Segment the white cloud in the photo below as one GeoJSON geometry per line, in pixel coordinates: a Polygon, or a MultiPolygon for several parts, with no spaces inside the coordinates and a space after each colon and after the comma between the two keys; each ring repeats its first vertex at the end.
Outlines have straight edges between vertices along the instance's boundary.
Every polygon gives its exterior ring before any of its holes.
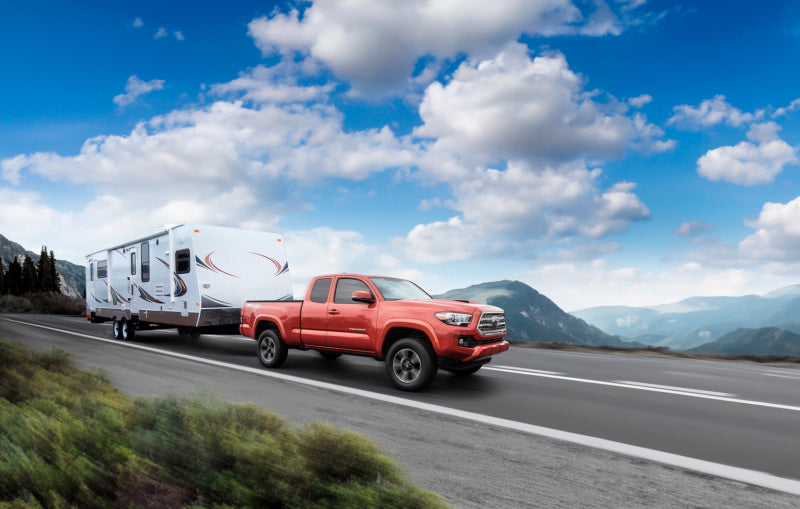
{"type": "Polygon", "coordinates": [[[536,248],[551,242],[561,242],[572,239],[599,239],[624,232],[631,222],[644,220],[649,217],[649,211],[633,192],[634,183],[618,183],[601,190],[597,182],[601,174],[600,169],[588,170],[581,161],[560,166],[537,168],[514,162],[504,171],[489,169],[475,170],[469,178],[463,177],[456,183],[451,184],[455,198],[447,204],[462,214],[448,220],[418,225],[403,238],[394,238],[393,245],[411,259],[419,262],[432,263],[488,256],[499,253],[517,253],[529,257],[537,256],[536,248]]]}
{"type": "Polygon", "coordinates": [[[175,31],[174,34],[175,38],[179,41],[183,41],[184,39],[184,37],[181,31],[175,31]]]}
{"type": "Polygon", "coordinates": [[[167,32],[165,27],[159,27],[154,35],[155,40],[156,39],[160,39],[168,36],[168,32],[167,32]]]}
{"type": "Polygon", "coordinates": [[[674,115],[668,120],[667,124],[675,124],[696,129],[705,128],[724,123],[734,127],[760,120],[764,117],[764,110],[759,110],[754,113],[745,113],[729,104],[724,95],[718,95],[711,99],[703,100],[697,108],[687,105],[681,105],[673,107],[674,115]]]}
{"type": "Polygon", "coordinates": [[[644,94],[639,96],[630,98],[628,100],[628,104],[635,108],[641,108],[647,104],[649,104],[654,99],[648,94],[644,94]]]}
{"type": "Polygon", "coordinates": [[[772,113],[771,117],[774,118],[785,116],[789,113],[800,110],[800,98],[799,98],[792,101],[788,106],[779,108],[772,113]]]}
{"type": "Polygon", "coordinates": [[[419,275],[417,271],[403,267],[402,263],[395,257],[387,253],[385,248],[366,242],[362,235],[353,231],[338,231],[328,227],[322,227],[311,230],[285,232],[286,246],[295,294],[295,298],[302,298],[311,279],[317,275],[350,272],[382,275],[384,274],[414,279],[419,275]]]}
{"type": "Polygon", "coordinates": [[[797,260],[797,254],[800,250],[800,197],[785,204],[779,203],[765,203],[757,219],[745,222],[748,226],[757,230],[739,243],[739,250],[750,259],[761,260],[771,260],[783,262],[793,262],[797,260]]]}
{"type": "Polygon", "coordinates": [[[477,164],[487,164],[501,159],[554,160],[570,160],[584,155],[619,156],[629,144],[639,143],[655,150],[663,150],[673,146],[669,141],[660,147],[654,140],[664,134],[640,115],[632,119],[620,113],[604,113],[604,106],[592,100],[592,95],[583,91],[584,80],[569,69],[564,54],[554,53],[530,58],[524,45],[516,43],[507,46],[493,58],[479,62],[465,62],[460,65],[450,82],[445,85],[437,82],[430,85],[426,91],[420,109],[423,125],[414,130],[416,136],[435,139],[434,149],[470,157],[477,164]]]}
{"type": "Polygon", "coordinates": [[[141,28],[144,24],[141,18],[139,17],[138,17],[132,22],[132,26],[135,28],[141,28]]]}
{"type": "Polygon", "coordinates": [[[164,80],[152,80],[147,82],[140,80],[137,76],[133,75],[129,77],[125,87],[125,93],[117,95],[113,98],[113,102],[119,106],[124,107],[133,103],[140,96],[156,90],[163,90],[164,80]]]}
{"type": "Polygon", "coordinates": [[[280,103],[320,101],[325,101],[334,88],[331,84],[303,86],[298,85],[298,78],[306,71],[300,66],[284,61],[276,65],[269,67],[261,65],[240,74],[238,78],[226,83],[211,86],[211,92],[217,95],[222,96],[237,94],[246,100],[256,103],[280,103]]]}
{"type": "Polygon", "coordinates": [[[698,221],[686,221],[673,231],[673,234],[679,236],[693,237],[699,235],[710,232],[714,229],[713,225],[708,224],[698,221]]]}
{"type": "Polygon", "coordinates": [[[741,142],[734,146],[727,146],[713,149],[697,160],[699,174],[707,179],[715,181],[723,181],[750,186],[772,182],[776,176],[783,170],[784,166],[798,162],[795,149],[778,137],[777,132],[780,128],[777,124],[770,122],[759,124],[753,124],[747,135],[749,142],[741,142]]]}
{"type": "Polygon", "coordinates": [[[618,34],[621,30],[620,22],[606,3],[601,1],[593,2],[594,11],[587,19],[570,0],[498,0],[489,4],[476,0],[450,1],[409,0],[402,2],[391,0],[361,0],[346,2],[335,0],[317,0],[302,12],[277,13],[251,21],[248,31],[264,54],[299,52],[322,62],[338,76],[352,84],[359,91],[382,93],[402,89],[411,75],[417,60],[428,55],[438,60],[454,58],[464,53],[479,59],[494,54],[510,41],[516,41],[521,34],[548,35],[579,33],[590,35],[618,34]]]}

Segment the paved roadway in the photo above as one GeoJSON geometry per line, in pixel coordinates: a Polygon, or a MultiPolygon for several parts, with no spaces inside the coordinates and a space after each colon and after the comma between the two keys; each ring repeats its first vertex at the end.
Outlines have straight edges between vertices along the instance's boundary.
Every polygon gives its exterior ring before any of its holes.
{"type": "MultiPolygon", "coordinates": [[[[350,389],[350,395],[329,387],[312,387],[165,356],[156,352],[132,349],[110,340],[110,324],[91,324],[82,319],[25,315],[0,315],[0,337],[22,341],[40,349],[52,345],[72,351],[80,365],[105,367],[119,387],[132,394],[189,394],[193,389],[209,390],[236,401],[255,401],[295,422],[327,420],[370,436],[406,465],[416,483],[441,494],[459,508],[490,505],[583,507],[610,506],[796,507],[800,502],[800,390],[800,369],[782,366],[611,354],[582,353],[512,348],[472,377],[462,378],[442,372],[428,390],[413,395],[391,389],[381,362],[352,356],[327,362],[314,352],[291,351],[285,367],[273,372],[350,389]],[[693,464],[671,463],[670,456],[654,456],[672,467],[537,436],[539,427],[590,437],[581,444],[609,441],[698,460],[700,475],[690,473],[693,464]],[[758,485],[761,472],[770,480],[790,479],[777,487],[795,494],[781,493],[709,476],[703,462],[736,467],[758,485]],[[406,402],[411,407],[381,402],[381,398],[406,402]],[[492,419],[471,419],[475,414],[492,419]],[[367,399],[357,391],[368,391],[367,399]]],[[[264,372],[255,356],[255,342],[236,336],[203,336],[197,341],[179,339],[174,331],[139,332],[132,344],[211,360],[264,372]]]]}

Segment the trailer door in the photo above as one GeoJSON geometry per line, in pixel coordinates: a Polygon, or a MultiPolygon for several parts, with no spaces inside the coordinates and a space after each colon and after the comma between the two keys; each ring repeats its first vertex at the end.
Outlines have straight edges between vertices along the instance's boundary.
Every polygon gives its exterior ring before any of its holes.
{"type": "Polygon", "coordinates": [[[132,313],[139,313],[139,303],[135,297],[136,295],[138,264],[137,248],[132,246],[129,250],[129,266],[130,274],[128,277],[127,292],[130,305],[130,309],[132,313]]]}

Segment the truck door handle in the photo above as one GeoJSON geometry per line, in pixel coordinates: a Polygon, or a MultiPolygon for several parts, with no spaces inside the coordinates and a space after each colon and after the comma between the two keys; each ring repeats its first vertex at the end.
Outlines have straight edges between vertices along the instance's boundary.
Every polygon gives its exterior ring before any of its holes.
{"type": "Polygon", "coordinates": [[[333,315],[337,315],[341,313],[336,309],[331,309],[333,310],[329,310],[329,314],[333,315]]]}

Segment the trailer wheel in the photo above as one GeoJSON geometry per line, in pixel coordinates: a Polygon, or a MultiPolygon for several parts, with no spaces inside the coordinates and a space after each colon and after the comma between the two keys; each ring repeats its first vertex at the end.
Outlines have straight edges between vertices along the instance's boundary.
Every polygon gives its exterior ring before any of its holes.
{"type": "Polygon", "coordinates": [[[122,326],[121,321],[116,318],[114,318],[112,324],[112,334],[113,338],[119,340],[123,339],[122,334],[122,326]]]}
{"type": "Polygon", "coordinates": [[[122,318],[120,325],[121,335],[120,339],[125,340],[132,340],[135,335],[135,329],[136,327],[135,322],[122,318]]]}
{"type": "Polygon", "coordinates": [[[405,338],[394,343],[389,350],[385,363],[386,371],[390,380],[397,388],[407,391],[419,391],[429,385],[435,377],[438,369],[434,354],[431,350],[430,346],[414,338],[405,338]]]}
{"type": "Polygon", "coordinates": [[[258,357],[263,366],[270,368],[277,368],[284,364],[287,358],[288,350],[284,342],[274,330],[266,330],[260,334],[258,341],[258,357]]]}

